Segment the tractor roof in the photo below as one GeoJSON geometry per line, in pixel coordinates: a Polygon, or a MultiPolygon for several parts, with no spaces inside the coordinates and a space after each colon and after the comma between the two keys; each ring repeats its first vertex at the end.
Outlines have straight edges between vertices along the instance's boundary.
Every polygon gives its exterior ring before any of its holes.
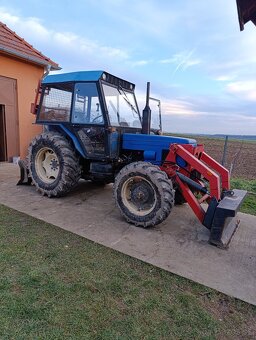
{"type": "Polygon", "coordinates": [[[237,0],[238,17],[239,17],[240,28],[241,32],[244,28],[244,26],[247,22],[252,21],[256,26],[256,1],[254,0],[237,0]]]}
{"type": "Polygon", "coordinates": [[[42,83],[49,84],[67,82],[87,81],[97,81],[101,78],[104,71],[80,71],[78,72],[64,73],[60,74],[50,75],[46,76],[43,80],[42,83]]]}
{"type": "Polygon", "coordinates": [[[98,71],[83,71],[67,73],[57,74],[47,76],[43,79],[42,84],[48,84],[46,85],[54,84],[72,82],[95,82],[100,80],[100,79],[106,82],[115,86],[120,86],[124,89],[128,90],[129,91],[134,91],[136,85],[132,83],[112,75],[106,72],[101,70],[96,70],[98,71]]]}

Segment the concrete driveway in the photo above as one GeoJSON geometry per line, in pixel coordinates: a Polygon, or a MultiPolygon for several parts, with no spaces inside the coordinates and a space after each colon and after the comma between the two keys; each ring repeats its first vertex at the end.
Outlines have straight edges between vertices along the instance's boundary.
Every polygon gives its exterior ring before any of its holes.
{"type": "Polygon", "coordinates": [[[49,199],[38,194],[33,186],[16,186],[19,176],[18,166],[12,164],[0,163],[0,203],[50,223],[121,252],[210,287],[229,295],[256,305],[256,217],[240,213],[241,224],[234,237],[228,250],[221,250],[208,244],[208,230],[199,223],[187,205],[175,207],[167,220],[157,227],[150,229],[140,229],[126,223],[115,206],[112,194],[112,186],[108,184],[105,188],[98,187],[89,182],[82,181],[77,189],[66,197],[55,199],[49,199]]]}

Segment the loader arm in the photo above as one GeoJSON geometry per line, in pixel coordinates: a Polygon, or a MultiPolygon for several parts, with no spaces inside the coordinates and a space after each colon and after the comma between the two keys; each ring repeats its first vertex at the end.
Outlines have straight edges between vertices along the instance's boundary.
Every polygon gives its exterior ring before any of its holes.
{"type": "Polygon", "coordinates": [[[245,197],[247,192],[243,190],[230,190],[230,178],[229,171],[208,155],[204,150],[203,145],[194,146],[190,145],[171,144],[168,154],[161,168],[165,171],[170,179],[174,182],[193,211],[201,223],[210,230],[210,237],[209,242],[221,248],[226,248],[238,226],[239,222],[236,215],[245,197]],[[179,158],[183,160],[183,165],[179,167],[177,163],[182,163],[179,158]],[[196,170],[197,178],[191,176],[196,170]],[[206,186],[201,183],[208,183],[206,186]]]}

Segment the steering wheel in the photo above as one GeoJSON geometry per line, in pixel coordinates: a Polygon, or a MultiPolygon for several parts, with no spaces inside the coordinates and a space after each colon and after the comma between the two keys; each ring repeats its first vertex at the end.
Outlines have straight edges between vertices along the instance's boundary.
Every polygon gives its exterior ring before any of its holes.
{"type": "MultiPolygon", "coordinates": [[[[102,118],[104,117],[101,115],[103,114],[97,116],[90,122],[92,123],[96,123],[97,119],[102,118]]],[[[102,120],[101,122],[103,123],[103,118],[102,120]]]]}

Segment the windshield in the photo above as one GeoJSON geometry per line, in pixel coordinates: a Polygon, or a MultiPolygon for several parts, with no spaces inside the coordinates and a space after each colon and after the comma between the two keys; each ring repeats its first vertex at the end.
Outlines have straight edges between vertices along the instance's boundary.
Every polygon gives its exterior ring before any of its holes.
{"type": "Polygon", "coordinates": [[[110,123],[113,126],[124,126],[137,128],[141,128],[141,121],[139,113],[135,99],[134,93],[129,92],[121,87],[118,88],[103,84],[103,89],[107,107],[110,123]]]}
{"type": "Polygon", "coordinates": [[[154,130],[160,131],[162,130],[161,117],[161,104],[160,100],[150,97],[149,100],[149,104],[151,111],[151,129],[154,130]]]}

